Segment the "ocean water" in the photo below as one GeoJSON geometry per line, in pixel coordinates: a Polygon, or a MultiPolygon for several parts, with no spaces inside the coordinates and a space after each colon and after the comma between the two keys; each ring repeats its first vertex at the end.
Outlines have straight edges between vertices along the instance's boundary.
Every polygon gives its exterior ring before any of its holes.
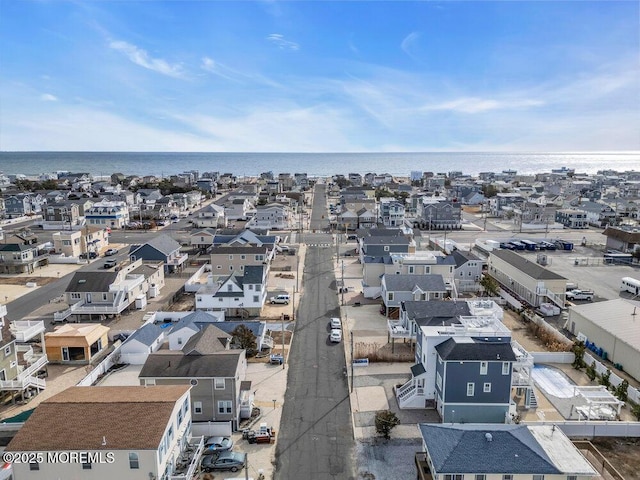
{"type": "Polygon", "coordinates": [[[424,171],[441,172],[460,171],[473,175],[485,171],[499,172],[509,168],[523,174],[545,172],[562,167],[573,168],[576,172],[593,174],[600,170],[609,169],[621,171],[640,170],[640,152],[628,153],[515,153],[468,152],[382,153],[190,153],[160,152],[0,152],[0,171],[6,174],[18,174],[33,175],[58,171],[88,172],[94,175],[109,175],[113,173],[166,176],[188,170],[228,172],[240,176],[255,176],[267,171],[293,173],[304,172],[311,176],[371,172],[407,176],[412,171],[424,171]]]}

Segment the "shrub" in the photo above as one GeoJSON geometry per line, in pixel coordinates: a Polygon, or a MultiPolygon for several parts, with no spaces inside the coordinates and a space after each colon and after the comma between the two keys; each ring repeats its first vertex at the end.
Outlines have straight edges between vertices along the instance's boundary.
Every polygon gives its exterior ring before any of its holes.
{"type": "Polygon", "coordinates": [[[608,368],[607,371],[600,376],[600,378],[599,383],[607,388],[611,387],[610,378],[611,372],[608,368]]]}
{"type": "Polygon", "coordinates": [[[392,429],[396,426],[400,424],[400,421],[394,412],[392,412],[389,410],[381,410],[376,412],[375,419],[375,424],[376,432],[383,437],[388,440],[390,437],[390,433],[392,429]]]}
{"type": "Polygon", "coordinates": [[[586,348],[584,342],[580,341],[575,341],[571,349],[575,356],[574,360],[572,364],[575,369],[579,370],[585,367],[586,363],[583,358],[586,348]]]}
{"type": "Polygon", "coordinates": [[[588,377],[591,381],[595,380],[595,379],[597,375],[595,367],[595,362],[591,363],[593,364],[587,365],[585,372],[588,377]]]}
{"type": "Polygon", "coordinates": [[[615,389],[614,394],[615,392],[615,395],[619,400],[624,402],[627,401],[628,393],[629,382],[627,380],[623,380],[615,389]]]}

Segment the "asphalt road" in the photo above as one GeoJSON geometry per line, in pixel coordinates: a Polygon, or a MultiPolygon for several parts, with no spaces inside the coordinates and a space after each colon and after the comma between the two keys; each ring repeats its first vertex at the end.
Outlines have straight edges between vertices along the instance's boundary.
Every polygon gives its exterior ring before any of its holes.
{"type": "MultiPolygon", "coordinates": [[[[331,236],[324,234],[305,234],[305,239],[308,243],[303,277],[304,293],[298,308],[294,335],[288,362],[289,374],[276,452],[276,478],[286,480],[295,478],[304,479],[346,479],[355,478],[354,446],[346,372],[346,364],[343,343],[331,343],[328,338],[330,317],[340,316],[333,266],[333,247],[318,245],[331,242],[331,236]]],[[[324,195],[316,192],[312,222],[320,215],[320,203],[316,204],[317,198],[322,200],[321,208],[325,210],[324,195]]]]}
{"type": "Polygon", "coordinates": [[[56,281],[39,287],[34,291],[20,297],[7,304],[7,317],[9,321],[22,320],[36,310],[49,302],[49,300],[62,295],[74,273],[70,273],[56,281]]]}

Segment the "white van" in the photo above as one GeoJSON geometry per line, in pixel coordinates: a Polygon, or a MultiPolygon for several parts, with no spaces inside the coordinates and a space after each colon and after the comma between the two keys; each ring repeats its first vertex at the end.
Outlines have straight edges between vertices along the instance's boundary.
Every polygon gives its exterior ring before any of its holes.
{"type": "Polygon", "coordinates": [[[272,296],[270,299],[270,303],[273,304],[283,304],[288,305],[290,298],[288,294],[280,294],[276,296],[272,296]]]}

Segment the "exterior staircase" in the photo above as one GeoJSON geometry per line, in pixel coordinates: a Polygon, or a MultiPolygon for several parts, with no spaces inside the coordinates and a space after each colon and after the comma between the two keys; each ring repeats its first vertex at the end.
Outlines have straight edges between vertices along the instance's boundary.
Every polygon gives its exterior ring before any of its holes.
{"type": "Polygon", "coordinates": [[[413,378],[395,390],[398,406],[402,409],[425,408],[425,402],[424,395],[425,391],[424,387],[419,387],[416,378],[413,378]]]}
{"type": "Polygon", "coordinates": [[[537,398],[535,394],[535,392],[533,388],[528,388],[525,395],[526,396],[525,401],[525,405],[528,405],[528,408],[530,408],[534,409],[538,407],[537,398]]]}

